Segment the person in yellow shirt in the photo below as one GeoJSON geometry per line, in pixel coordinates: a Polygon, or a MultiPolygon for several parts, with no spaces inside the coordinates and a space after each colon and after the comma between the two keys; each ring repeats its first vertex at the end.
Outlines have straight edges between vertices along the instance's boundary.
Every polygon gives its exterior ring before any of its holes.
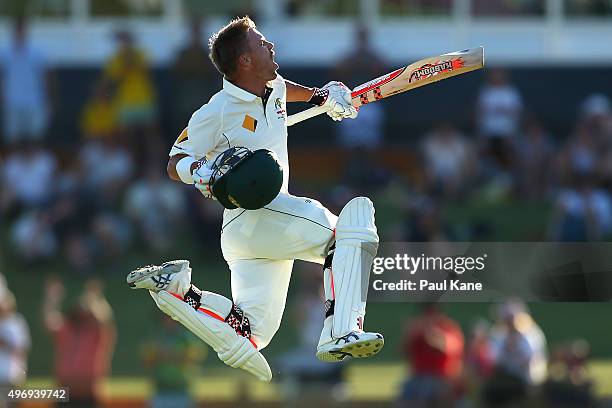
{"type": "Polygon", "coordinates": [[[88,139],[107,139],[113,136],[117,131],[117,118],[116,105],[113,100],[107,86],[102,82],[98,81],[94,86],[92,94],[90,98],[85,105],[81,118],[81,132],[82,136],[88,139]]]}
{"type": "Polygon", "coordinates": [[[122,127],[147,126],[155,122],[156,114],[156,96],[150,73],[149,65],[145,53],[136,47],[131,32],[121,31],[115,35],[119,45],[117,53],[109,60],[104,69],[104,76],[107,82],[112,87],[117,115],[118,124],[122,127]]]}

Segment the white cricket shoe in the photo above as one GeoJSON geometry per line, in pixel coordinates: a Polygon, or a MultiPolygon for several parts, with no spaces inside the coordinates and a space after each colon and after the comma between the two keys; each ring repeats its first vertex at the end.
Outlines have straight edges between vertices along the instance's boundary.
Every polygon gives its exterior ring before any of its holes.
{"type": "Polygon", "coordinates": [[[191,269],[187,260],[174,260],[162,264],[158,266],[150,265],[139,268],[131,272],[127,276],[127,283],[133,289],[144,289],[156,292],[164,290],[184,296],[191,284],[191,269]]]}
{"type": "Polygon", "coordinates": [[[348,357],[357,358],[365,358],[370,357],[380,352],[384,344],[384,339],[382,335],[378,333],[354,331],[344,336],[330,341],[317,347],[316,357],[321,361],[334,362],[341,361],[348,357]]]}

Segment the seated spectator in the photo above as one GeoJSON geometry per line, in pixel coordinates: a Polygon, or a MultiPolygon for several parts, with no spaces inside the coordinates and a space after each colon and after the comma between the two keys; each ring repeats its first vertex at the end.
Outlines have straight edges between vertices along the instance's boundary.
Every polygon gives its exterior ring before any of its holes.
{"type": "Polygon", "coordinates": [[[465,137],[449,125],[442,125],[430,133],[425,136],[422,147],[422,152],[424,160],[426,176],[431,190],[447,195],[452,196],[458,193],[464,187],[468,180],[468,177],[474,173],[475,160],[473,148],[465,137]]]}
{"type": "Polygon", "coordinates": [[[12,205],[16,205],[19,209],[40,208],[48,204],[54,194],[54,190],[56,178],[56,161],[52,153],[37,145],[32,143],[25,143],[20,147],[8,155],[4,164],[3,175],[4,194],[7,194],[12,205]],[[27,182],[24,182],[23,175],[27,175],[27,182]]]}
{"type": "Polygon", "coordinates": [[[64,285],[58,279],[51,279],[46,285],[42,308],[45,327],[52,335],[55,352],[55,378],[58,386],[70,388],[70,405],[77,407],[100,407],[102,382],[110,371],[110,363],[116,337],[112,311],[103,294],[101,283],[95,279],[87,281],[77,303],[72,306],[65,315],[59,309],[65,294],[64,285]]]}
{"type": "Polygon", "coordinates": [[[13,246],[17,255],[23,260],[27,262],[34,262],[41,259],[47,259],[57,254],[58,245],[56,236],[49,221],[49,217],[41,211],[37,210],[33,210],[19,216],[12,226],[11,237],[13,246]]]}
{"type": "Polygon", "coordinates": [[[94,86],[92,94],[86,104],[81,115],[81,134],[88,139],[103,139],[110,138],[116,135],[117,131],[117,108],[113,99],[108,85],[102,81],[97,81],[94,86]]]}
{"type": "Polygon", "coordinates": [[[573,183],[558,192],[554,201],[554,211],[551,217],[549,229],[550,239],[557,241],[595,241],[603,239],[612,232],[612,203],[608,192],[594,185],[594,175],[584,174],[574,176],[573,183]]]}
{"type": "Polygon", "coordinates": [[[412,377],[404,384],[400,399],[404,403],[419,407],[444,406],[456,400],[459,380],[463,369],[464,349],[464,339],[461,329],[457,323],[438,309],[438,305],[434,304],[425,305],[421,314],[409,323],[405,331],[402,344],[402,350],[407,359],[411,369],[412,377]]]}
{"type": "Polygon", "coordinates": [[[181,225],[186,208],[186,199],[182,187],[168,179],[157,167],[149,166],[140,179],[130,186],[125,196],[125,212],[137,225],[144,239],[153,249],[162,250],[168,249],[173,245],[176,234],[181,225]]]}
{"type": "Polygon", "coordinates": [[[97,260],[106,261],[117,262],[120,257],[128,248],[130,244],[132,236],[132,229],[130,224],[124,215],[119,212],[101,212],[95,216],[92,223],[91,230],[91,238],[95,249],[93,255],[97,260]]]}
{"type": "MultiPolygon", "coordinates": [[[[28,326],[23,316],[16,311],[16,300],[14,295],[6,288],[0,298],[0,388],[22,386],[25,382],[27,371],[27,356],[30,348],[31,342],[28,326]]],[[[4,395],[0,400],[0,406],[2,403],[4,395]]]]}
{"type": "Polygon", "coordinates": [[[102,202],[102,204],[111,204],[117,202],[130,179],[135,166],[132,156],[118,137],[114,137],[101,140],[93,140],[89,141],[82,146],[79,155],[80,172],[82,177],[82,184],[86,192],[102,202]]]}

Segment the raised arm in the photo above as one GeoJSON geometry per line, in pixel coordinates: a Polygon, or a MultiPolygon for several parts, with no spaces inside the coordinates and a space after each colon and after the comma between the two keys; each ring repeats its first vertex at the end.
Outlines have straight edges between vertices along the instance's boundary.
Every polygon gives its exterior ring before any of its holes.
{"type": "Polygon", "coordinates": [[[293,82],[285,79],[286,89],[287,94],[286,97],[287,102],[308,102],[313,96],[315,92],[316,88],[312,87],[307,87],[293,82]]]}
{"type": "Polygon", "coordinates": [[[330,82],[321,88],[312,88],[301,85],[285,79],[286,89],[286,98],[287,102],[306,102],[314,105],[323,107],[328,115],[333,119],[337,121],[347,118],[356,118],[358,113],[356,109],[352,106],[351,91],[343,83],[335,81],[330,82]]]}

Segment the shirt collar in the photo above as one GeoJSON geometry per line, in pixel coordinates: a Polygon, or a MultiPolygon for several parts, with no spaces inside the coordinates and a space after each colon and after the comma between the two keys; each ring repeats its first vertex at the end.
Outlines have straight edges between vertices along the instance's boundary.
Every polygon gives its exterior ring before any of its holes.
{"type": "MultiPolygon", "coordinates": [[[[255,100],[258,96],[247,91],[235,85],[229,81],[225,78],[223,78],[223,88],[226,92],[235,97],[239,99],[247,102],[251,102],[255,100]]],[[[272,89],[270,86],[265,86],[271,94],[272,89]]],[[[272,85],[269,82],[268,85],[272,85]]]]}

